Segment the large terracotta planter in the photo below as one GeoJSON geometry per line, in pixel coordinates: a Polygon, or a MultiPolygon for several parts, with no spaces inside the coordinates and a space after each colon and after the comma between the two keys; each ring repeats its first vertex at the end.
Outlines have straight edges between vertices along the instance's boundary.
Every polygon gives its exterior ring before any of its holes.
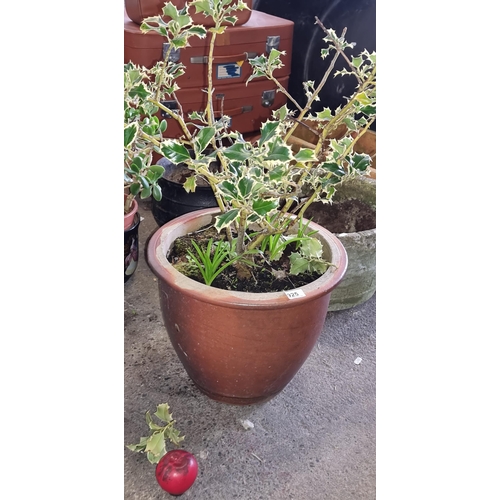
{"type": "Polygon", "coordinates": [[[158,279],[160,302],[164,323],[173,347],[189,376],[202,392],[214,400],[241,405],[264,402],[277,395],[292,380],[311,352],[322,330],[326,316],[331,292],[343,277],[347,266],[347,254],[339,239],[317,224],[311,223],[310,227],[318,230],[317,236],[323,243],[326,257],[334,264],[322,277],[301,289],[295,298],[289,298],[291,292],[249,293],[223,290],[201,284],[181,274],[169,263],[166,256],[175,239],[209,224],[218,212],[216,207],[189,213],[173,220],[158,229],[151,237],[147,247],[148,264],[158,279]]]}

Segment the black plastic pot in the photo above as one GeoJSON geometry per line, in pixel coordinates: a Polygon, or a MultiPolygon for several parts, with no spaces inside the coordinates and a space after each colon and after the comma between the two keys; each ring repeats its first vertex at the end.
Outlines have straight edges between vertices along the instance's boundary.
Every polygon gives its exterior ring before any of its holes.
{"type": "Polygon", "coordinates": [[[134,222],[130,228],[124,231],[124,281],[127,282],[136,270],[139,257],[139,231],[140,217],[139,213],[135,213],[134,222]]]}
{"type": "Polygon", "coordinates": [[[152,200],[152,214],[157,224],[161,226],[183,214],[206,208],[216,207],[217,205],[212,189],[208,186],[197,186],[194,192],[187,192],[181,183],[174,182],[168,179],[172,172],[177,166],[165,158],[158,160],[158,164],[163,166],[165,170],[164,176],[157,182],[162,191],[162,197],[161,201],[152,200]]]}

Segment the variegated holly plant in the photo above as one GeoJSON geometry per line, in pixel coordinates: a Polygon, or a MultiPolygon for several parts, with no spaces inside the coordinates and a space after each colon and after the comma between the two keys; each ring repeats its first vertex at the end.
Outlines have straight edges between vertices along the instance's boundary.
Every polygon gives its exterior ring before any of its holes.
{"type": "Polygon", "coordinates": [[[228,128],[228,117],[215,118],[211,96],[214,90],[211,62],[216,38],[226,30],[224,23],[235,22],[234,10],[248,8],[242,0],[234,4],[232,0],[193,0],[180,11],[168,1],[163,10],[164,15],[146,18],[140,27],[143,32],[155,31],[165,37],[169,47],[164,59],[149,71],[131,64],[125,67],[126,76],[141,74],[134,79],[135,85],[128,88],[128,94],[141,99],[141,108],[155,127],[148,136],[155,150],[174,163],[187,165],[193,174],[183,184],[187,192],[195,191],[198,177],[206,179],[212,188],[221,212],[214,225],[218,231],[224,231],[238,254],[282,248],[292,241],[297,251],[293,253],[292,272],[315,271],[325,272],[328,264],[321,259],[321,245],[302,222],[302,216],[309,205],[316,201],[330,203],[338,184],[350,177],[362,174],[370,164],[370,155],[354,152],[354,145],[376,119],[376,54],[365,50],[353,56],[346,55],[356,45],[345,40],[345,32],[340,36],[317,21],[324,34],[325,47],[319,56],[332,59],[323,78],[317,85],[311,81],[303,83],[307,103],[301,107],[273,75],[275,70],[282,66],[281,57],[284,53],[274,49],[249,60],[253,73],[248,80],[265,77],[272,81],[297,109],[293,111],[285,106],[273,112],[273,117],[262,124],[258,140],[250,143],[241,133],[228,128]],[[205,110],[184,116],[181,103],[175,111],[161,104],[163,100],[176,100],[177,78],[186,70],[181,63],[170,61],[170,51],[186,47],[191,36],[209,37],[208,86],[208,103],[205,110]],[[337,110],[324,109],[314,114],[311,110],[328,78],[355,78],[358,83],[354,92],[337,110]],[[179,123],[184,135],[179,139],[161,139],[158,133],[166,124],[155,121],[152,114],[160,109],[179,123]],[[292,148],[291,141],[295,128],[300,124],[312,128],[318,139],[316,146],[292,148]],[[186,9],[191,6],[214,20],[215,26],[210,28],[194,25],[186,9]],[[331,139],[332,132],[341,126],[347,131],[340,139],[331,139]],[[343,69],[334,68],[340,58],[343,69]],[[219,166],[212,168],[215,160],[219,166]]]}

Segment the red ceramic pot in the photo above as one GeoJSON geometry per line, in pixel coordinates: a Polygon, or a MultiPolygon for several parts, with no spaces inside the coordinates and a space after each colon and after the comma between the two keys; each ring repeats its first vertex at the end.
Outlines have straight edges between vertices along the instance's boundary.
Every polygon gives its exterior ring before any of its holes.
{"type": "Polygon", "coordinates": [[[334,264],[325,274],[309,285],[302,287],[298,297],[290,299],[286,292],[250,293],[222,290],[199,283],[178,272],[168,261],[166,256],[175,239],[209,224],[219,212],[219,208],[208,208],[183,215],[160,227],[151,237],[147,247],[148,264],[158,279],[160,303],[165,326],[172,344],[187,373],[200,390],[214,400],[240,405],[264,402],[277,395],[292,379],[308,357],[321,333],[326,316],[331,292],[343,277],[347,267],[347,254],[341,242],[327,230],[312,222],[308,228],[319,231],[315,236],[322,241],[326,257],[334,264]]]}

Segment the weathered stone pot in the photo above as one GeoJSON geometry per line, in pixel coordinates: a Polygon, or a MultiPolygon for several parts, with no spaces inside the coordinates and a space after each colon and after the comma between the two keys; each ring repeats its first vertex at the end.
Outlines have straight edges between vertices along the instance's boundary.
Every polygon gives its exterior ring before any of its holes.
{"type": "Polygon", "coordinates": [[[325,255],[334,265],[317,280],[295,292],[251,293],[222,290],[199,283],[178,272],[167,260],[167,254],[175,239],[208,225],[219,212],[217,208],[210,208],[186,214],[160,227],[151,237],[147,246],[147,262],[158,279],[160,302],[164,324],[173,347],[189,376],[201,391],[214,400],[241,405],[264,402],[276,396],[292,380],[311,352],[322,330],[328,309],[330,294],[344,276],[347,265],[347,254],[340,240],[317,224],[311,223],[311,228],[319,230],[316,236],[323,242],[325,255]]]}
{"type": "MultiPolygon", "coordinates": [[[[328,222],[322,219],[321,224],[335,234],[342,242],[348,254],[349,266],[342,283],[332,292],[328,311],[336,311],[348,309],[363,303],[374,295],[376,287],[376,226],[359,231],[354,229],[344,232],[336,232],[328,222]]],[[[358,152],[369,154],[373,160],[365,175],[338,187],[334,199],[338,202],[351,199],[357,200],[370,206],[376,212],[376,132],[369,130],[358,139],[354,149],[358,152]]],[[[319,137],[313,132],[316,126],[314,120],[306,120],[308,127],[299,124],[289,142],[296,152],[299,146],[314,147],[319,137]]],[[[348,130],[344,127],[339,127],[329,137],[338,139],[348,130]]],[[[314,219],[314,215],[310,209],[305,215],[314,219]]],[[[329,206],[320,204],[324,208],[329,206]]]]}
{"type": "MultiPolygon", "coordinates": [[[[335,234],[342,243],[348,253],[349,266],[342,281],[331,293],[328,311],[336,311],[348,309],[365,302],[372,297],[376,289],[376,227],[359,231],[344,232],[340,233],[334,232],[333,225],[334,221],[326,221],[322,218],[320,223],[335,234]]],[[[368,177],[364,176],[350,180],[338,187],[333,199],[337,202],[348,200],[356,200],[365,204],[376,211],[376,180],[368,177]]],[[[308,210],[305,215],[315,220],[313,210],[308,210]]],[[[322,212],[332,207],[320,204],[322,212]]]]}

